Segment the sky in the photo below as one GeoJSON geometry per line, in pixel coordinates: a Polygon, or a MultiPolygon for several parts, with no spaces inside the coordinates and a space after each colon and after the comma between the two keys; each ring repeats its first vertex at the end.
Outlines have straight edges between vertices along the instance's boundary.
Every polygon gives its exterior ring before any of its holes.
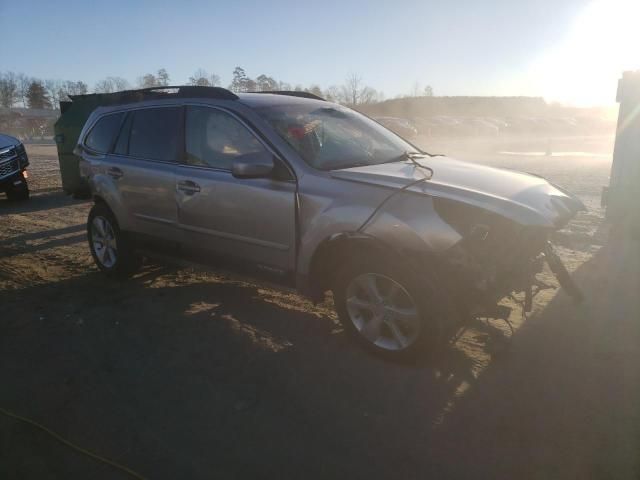
{"type": "Polygon", "coordinates": [[[617,80],[624,69],[640,69],[640,30],[634,26],[640,17],[640,0],[466,0],[444,1],[421,0],[315,1],[208,1],[112,0],[107,2],[67,0],[48,1],[0,0],[0,20],[4,28],[0,45],[1,71],[22,72],[34,77],[84,81],[90,85],[107,76],[122,76],[135,85],[138,76],[166,67],[173,84],[183,84],[199,67],[220,76],[224,87],[229,84],[234,67],[242,66],[250,77],[266,74],[294,85],[317,84],[323,88],[344,83],[348,74],[359,74],[367,85],[383,92],[387,98],[410,93],[417,82],[421,87],[431,85],[436,95],[529,95],[573,105],[601,105],[614,103],[617,80]]]}

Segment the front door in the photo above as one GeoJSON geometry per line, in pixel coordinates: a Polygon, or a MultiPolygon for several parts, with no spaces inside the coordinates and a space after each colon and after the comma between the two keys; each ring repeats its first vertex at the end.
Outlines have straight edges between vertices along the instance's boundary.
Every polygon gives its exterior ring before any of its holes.
{"type": "Polygon", "coordinates": [[[295,254],[295,210],[296,184],[291,175],[275,175],[271,178],[247,179],[237,179],[230,173],[233,159],[244,154],[269,151],[268,147],[253,134],[244,123],[230,113],[217,108],[201,106],[187,106],[185,113],[185,162],[177,167],[176,184],[179,226],[183,233],[184,243],[192,247],[209,250],[218,254],[287,272],[294,270],[295,254]]]}

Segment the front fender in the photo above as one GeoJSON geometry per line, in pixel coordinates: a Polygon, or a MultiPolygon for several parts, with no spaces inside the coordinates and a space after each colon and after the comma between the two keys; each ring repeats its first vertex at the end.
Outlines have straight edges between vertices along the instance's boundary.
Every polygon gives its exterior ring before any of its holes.
{"type": "Polygon", "coordinates": [[[461,235],[438,215],[433,203],[432,197],[407,193],[401,193],[390,198],[366,225],[360,230],[364,233],[380,240],[386,244],[393,245],[401,254],[418,255],[429,255],[436,256],[446,251],[461,240],[461,235]]]}

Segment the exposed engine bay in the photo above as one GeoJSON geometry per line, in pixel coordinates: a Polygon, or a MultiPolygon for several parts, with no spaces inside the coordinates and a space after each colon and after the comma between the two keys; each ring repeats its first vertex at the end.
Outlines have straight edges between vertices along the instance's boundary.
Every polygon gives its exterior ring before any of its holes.
{"type": "Polygon", "coordinates": [[[542,290],[554,287],[537,278],[546,263],[562,288],[577,302],[582,301],[582,295],[553,248],[550,238],[554,228],[523,226],[513,221],[482,209],[444,200],[433,202],[440,216],[458,231],[463,238],[445,253],[443,266],[454,292],[461,292],[455,303],[464,309],[465,316],[483,316],[506,319],[510,310],[497,304],[505,297],[523,293],[522,313],[531,312],[533,297],[542,290]]]}

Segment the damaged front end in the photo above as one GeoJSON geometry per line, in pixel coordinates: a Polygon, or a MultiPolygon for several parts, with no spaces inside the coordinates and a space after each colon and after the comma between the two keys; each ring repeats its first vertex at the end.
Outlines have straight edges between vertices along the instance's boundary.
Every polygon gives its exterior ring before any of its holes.
{"type": "Polygon", "coordinates": [[[456,304],[465,317],[490,317],[506,319],[510,310],[498,304],[502,299],[513,294],[524,294],[523,312],[531,311],[534,296],[538,291],[552,287],[537,278],[546,261],[562,287],[576,300],[580,301],[583,297],[550,243],[551,234],[569,221],[576,211],[567,209],[566,214],[556,219],[553,226],[528,226],[481,208],[446,199],[434,199],[434,206],[440,217],[460,234],[461,240],[445,252],[441,258],[443,275],[454,293],[456,304]]]}

